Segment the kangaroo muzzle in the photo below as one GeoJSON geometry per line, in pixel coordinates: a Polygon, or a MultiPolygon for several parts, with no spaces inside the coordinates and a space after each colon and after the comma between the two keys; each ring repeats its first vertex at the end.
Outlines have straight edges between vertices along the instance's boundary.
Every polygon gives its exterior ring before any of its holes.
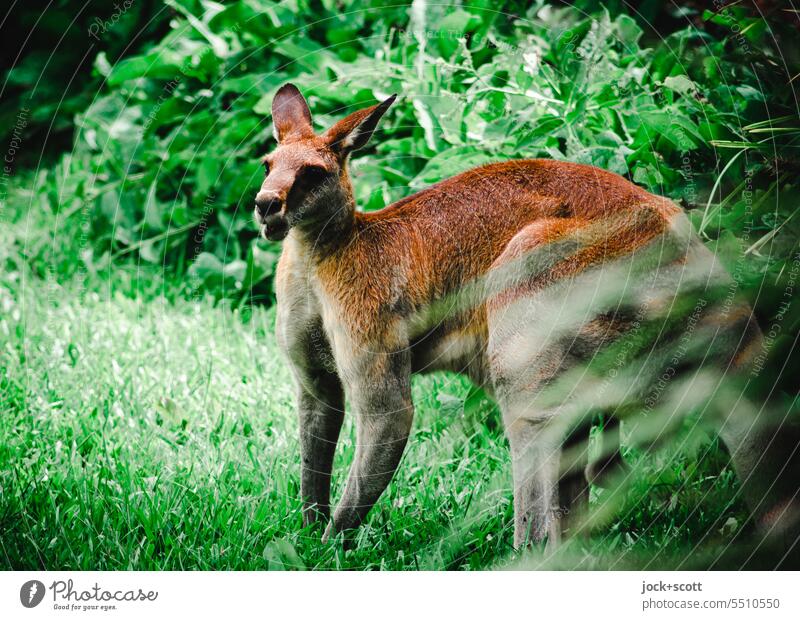
{"type": "Polygon", "coordinates": [[[274,241],[280,241],[288,234],[289,226],[284,210],[285,202],[276,195],[262,191],[257,194],[255,201],[255,218],[261,229],[261,233],[264,238],[274,241]]]}

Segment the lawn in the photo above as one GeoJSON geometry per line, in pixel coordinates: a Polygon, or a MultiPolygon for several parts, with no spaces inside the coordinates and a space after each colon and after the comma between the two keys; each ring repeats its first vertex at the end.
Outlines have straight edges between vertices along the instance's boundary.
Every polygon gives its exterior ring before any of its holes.
{"type": "MultiPolygon", "coordinates": [[[[302,528],[299,499],[299,455],[290,378],[273,340],[273,310],[255,307],[240,313],[206,301],[134,300],[120,293],[105,293],[27,279],[24,286],[0,288],[0,565],[15,569],[274,569],[289,568],[482,569],[511,566],[568,568],[690,567],[710,560],[727,546],[746,521],[730,468],[714,441],[701,442],[680,455],[628,456],[638,467],[622,498],[609,505],[610,491],[593,490],[592,509],[596,515],[612,504],[614,509],[587,538],[570,541],[553,556],[538,549],[523,555],[512,551],[510,460],[498,414],[492,403],[459,376],[439,374],[417,378],[414,384],[416,415],[413,434],[398,474],[347,552],[338,541],[322,545],[319,530],[302,528]]],[[[353,451],[354,429],[348,418],[336,462],[333,495],[338,496],[353,451]]]]}

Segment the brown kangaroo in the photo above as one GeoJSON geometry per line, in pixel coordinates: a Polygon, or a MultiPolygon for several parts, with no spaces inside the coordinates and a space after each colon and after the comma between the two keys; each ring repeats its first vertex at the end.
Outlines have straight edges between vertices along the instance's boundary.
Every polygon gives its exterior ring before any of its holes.
{"type": "MultiPolygon", "coordinates": [[[[329,519],[332,463],[344,415],[345,393],[356,418],[358,445],[343,494],[324,537],[358,527],[388,485],[400,461],[412,424],[411,374],[442,369],[463,372],[497,399],[513,457],[515,545],[556,540],[569,523],[557,515],[580,512],[587,499],[587,480],[620,465],[617,424],[623,410],[646,410],[666,400],[658,378],[692,395],[715,379],[698,371],[685,380],[687,361],[698,357],[692,338],[681,344],[689,325],[694,336],[714,336],[700,348],[723,371],[744,367],[759,349],[760,333],[749,308],[737,301],[724,305],[698,296],[699,311],[662,332],[662,344],[651,346],[641,365],[628,364],[623,350],[611,364],[616,381],[601,382],[585,368],[609,346],[640,330],[645,318],[674,305],[680,291],[706,291],[709,283],[726,285],[731,280],[695,236],[681,210],[669,200],[651,194],[615,174],[589,166],[548,160],[518,160],[484,166],[450,178],[377,212],[357,212],[347,166],[348,154],[365,145],[394,98],[351,114],[320,135],[314,133],[307,103],[296,87],[288,83],[277,91],[272,109],[277,149],[265,157],[266,177],[256,197],[255,217],[265,238],[285,241],[276,276],[278,343],[288,358],[296,383],[302,459],[301,489],[305,523],[329,519]],[[601,459],[586,467],[588,426],[597,412],[610,419],[601,459]]],[[[715,419],[757,518],[769,528],[797,518],[797,502],[781,488],[770,486],[780,461],[766,457],[772,436],[757,425],[755,409],[737,406],[715,419]]],[[[664,429],[648,430],[631,416],[632,433],[651,446],[659,441],[664,429]]]]}

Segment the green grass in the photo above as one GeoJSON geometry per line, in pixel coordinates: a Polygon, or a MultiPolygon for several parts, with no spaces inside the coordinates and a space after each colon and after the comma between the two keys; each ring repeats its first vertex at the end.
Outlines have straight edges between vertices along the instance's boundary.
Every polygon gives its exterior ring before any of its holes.
{"type": "MultiPolygon", "coordinates": [[[[79,294],[38,281],[28,281],[23,294],[0,290],[0,566],[16,569],[270,569],[291,568],[480,569],[509,566],[573,568],[686,567],[710,550],[723,549],[745,521],[731,472],[714,444],[702,441],[691,457],[630,457],[641,466],[608,520],[598,525],[590,538],[571,541],[553,557],[536,550],[522,557],[511,550],[512,507],[509,454],[497,410],[461,377],[439,374],[415,379],[414,392],[417,412],[412,439],[395,480],[370,515],[352,550],[344,551],[339,543],[321,544],[319,529],[303,529],[298,498],[299,462],[291,383],[272,336],[273,311],[257,308],[243,315],[206,302],[134,301],[121,295],[79,294]]],[[[348,418],[336,462],[334,493],[338,497],[353,450],[353,426],[348,418]]],[[[594,491],[593,510],[598,513],[609,492],[594,491]]]]}

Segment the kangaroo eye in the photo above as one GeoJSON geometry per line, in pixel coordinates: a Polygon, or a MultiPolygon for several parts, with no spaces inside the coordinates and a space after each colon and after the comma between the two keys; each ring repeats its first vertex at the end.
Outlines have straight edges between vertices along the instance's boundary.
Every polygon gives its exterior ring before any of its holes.
{"type": "Polygon", "coordinates": [[[270,169],[269,163],[265,161],[264,160],[263,164],[266,176],[267,175],[269,175],[270,169]]]}
{"type": "Polygon", "coordinates": [[[322,180],[328,172],[325,169],[319,166],[311,165],[303,167],[302,176],[303,182],[307,184],[314,184],[322,180]]]}

